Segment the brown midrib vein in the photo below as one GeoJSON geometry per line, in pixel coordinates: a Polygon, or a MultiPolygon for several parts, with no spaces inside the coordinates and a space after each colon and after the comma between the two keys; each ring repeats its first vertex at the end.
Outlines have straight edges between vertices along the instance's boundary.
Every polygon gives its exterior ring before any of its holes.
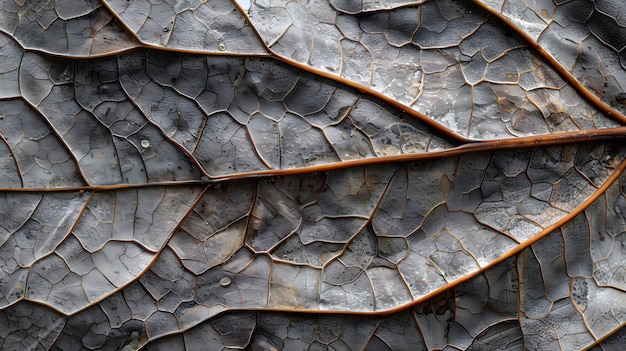
{"type": "Polygon", "coordinates": [[[383,156],[354,160],[341,161],[318,165],[287,169],[267,170],[230,174],[195,180],[168,181],[134,184],[90,185],[47,188],[0,188],[0,191],[13,192],[47,192],[70,191],[101,191],[131,188],[167,186],[205,186],[230,181],[241,181],[269,177],[287,176],[334,171],[349,168],[388,163],[401,163],[442,158],[474,153],[514,149],[518,149],[580,143],[619,140],[626,140],[626,126],[614,128],[590,130],[524,137],[469,143],[443,150],[411,154],[383,156]]]}

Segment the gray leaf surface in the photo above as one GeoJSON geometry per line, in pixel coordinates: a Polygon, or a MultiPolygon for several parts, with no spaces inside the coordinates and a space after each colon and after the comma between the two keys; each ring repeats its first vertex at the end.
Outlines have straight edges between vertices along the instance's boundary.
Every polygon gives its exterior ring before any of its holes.
{"type": "Polygon", "coordinates": [[[0,5],[0,350],[560,350],[617,350],[626,346],[626,278],[624,246],[626,242],[626,5],[618,1],[405,0],[305,0],[10,1],[0,5]]]}

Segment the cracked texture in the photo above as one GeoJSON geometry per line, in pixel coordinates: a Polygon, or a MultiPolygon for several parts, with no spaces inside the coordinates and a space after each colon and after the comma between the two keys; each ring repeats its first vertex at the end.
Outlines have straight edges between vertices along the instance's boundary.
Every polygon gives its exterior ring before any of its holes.
{"type": "Polygon", "coordinates": [[[0,349],[198,350],[202,349],[299,350],[336,349],[346,350],[619,349],[625,345],[626,295],[623,246],[626,239],[626,139],[624,110],[626,7],[617,1],[510,1],[506,0],[350,1],[336,0],[288,1],[8,1],[0,4],[0,312],[0,349]]]}
{"type": "MultiPolygon", "coordinates": [[[[522,38],[487,12],[469,2],[443,0],[421,2],[388,10],[384,8],[377,11],[344,10],[342,5],[318,1],[273,2],[253,1],[248,12],[250,19],[269,48],[275,53],[329,74],[347,79],[400,102],[464,137],[479,139],[489,139],[532,134],[544,134],[560,131],[615,126],[614,122],[594,112],[590,105],[581,101],[576,91],[536,54],[522,38]],[[275,20],[269,22],[263,19],[269,17],[275,20]]],[[[589,50],[602,47],[594,43],[589,50]]]]}

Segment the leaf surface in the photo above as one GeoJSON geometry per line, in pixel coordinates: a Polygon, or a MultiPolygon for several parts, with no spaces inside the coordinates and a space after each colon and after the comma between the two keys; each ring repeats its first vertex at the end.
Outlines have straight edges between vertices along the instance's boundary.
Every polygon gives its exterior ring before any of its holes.
{"type": "Polygon", "coordinates": [[[531,3],[499,0],[360,1],[135,1],[9,1],[0,8],[0,194],[0,349],[145,349],[152,350],[245,349],[440,350],[521,349],[606,350],[623,347],[626,297],[623,245],[626,231],[626,131],[623,52],[626,6],[614,1],[547,1],[531,3]]]}

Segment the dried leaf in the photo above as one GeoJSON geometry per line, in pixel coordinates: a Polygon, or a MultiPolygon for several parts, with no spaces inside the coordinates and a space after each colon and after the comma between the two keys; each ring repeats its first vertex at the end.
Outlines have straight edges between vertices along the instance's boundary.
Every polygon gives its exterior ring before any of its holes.
{"type": "Polygon", "coordinates": [[[507,0],[351,1],[337,0],[281,1],[23,1],[19,0],[0,5],[0,200],[0,349],[297,350],[332,349],[350,350],[615,349],[625,346],[626,291],[623,249],[626,235],[626,125],[625,5],[614,1],[555,1],[519,2],[507,0]]]}

